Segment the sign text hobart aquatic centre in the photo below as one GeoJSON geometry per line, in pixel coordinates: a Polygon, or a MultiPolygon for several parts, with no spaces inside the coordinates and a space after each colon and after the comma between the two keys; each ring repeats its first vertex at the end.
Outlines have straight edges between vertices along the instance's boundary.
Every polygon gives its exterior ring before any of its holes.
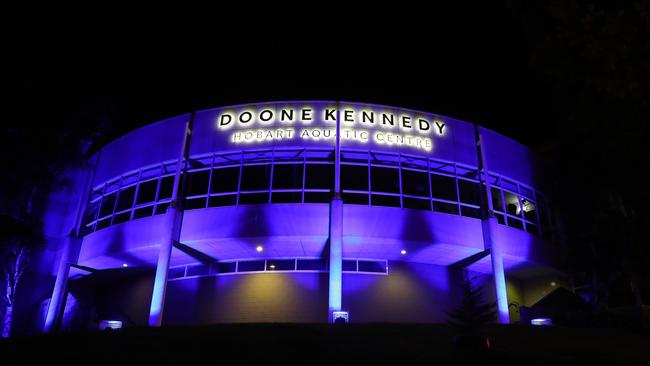
{"type": "Polygon", "coordinates": [[[336,122],[339,118],[342,142],[349,141],[407,147],[429,151],[433,148],[432,136],[443,136],[448,128],[442,119],[415,112],[408,112],[400,110],[372,109],[365,106],[337,106],[317,108],[304,104],[299,107],[260,106],[242,107],[236,110],[228,108],[217,115],[216,126],[218,130],[229,133],[229,140],[235,144],[251,144],[267,142],[291,140],[331,140],[333,144],[336,136],[336,122]]]}

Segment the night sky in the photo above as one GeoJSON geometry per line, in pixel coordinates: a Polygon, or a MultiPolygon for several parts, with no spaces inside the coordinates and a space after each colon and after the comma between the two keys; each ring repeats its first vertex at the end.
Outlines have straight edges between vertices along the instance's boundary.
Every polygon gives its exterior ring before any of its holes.
{"type": "Polygon", "coordinates": [[[551,94],[540,75],[530,68],[530,50],[550,26],[533,5],[529,8],[507,2],[473,2],[459,1],[452,4],[400,6],[393,5],[353,6],[318,2],[308,5],[298,2],[281,5],[242,4],[209,8],[145,7],[116,7],[111,2],[102,6],[64,8],[56,6],[16,9],[10,20],[13,73],[9,76],[18,78],[18,95],[24,108],[38,110],[49,117],[37,118],[36,123],[99,123],[106,131],[104,141],[157,120],[194,110],[249,102],[295,99],[328,99],[378,103],[418,109],[479,123],[534,147],[553,136],[554,127],[545,122],[551,112],[546,107],[551,94]]]}

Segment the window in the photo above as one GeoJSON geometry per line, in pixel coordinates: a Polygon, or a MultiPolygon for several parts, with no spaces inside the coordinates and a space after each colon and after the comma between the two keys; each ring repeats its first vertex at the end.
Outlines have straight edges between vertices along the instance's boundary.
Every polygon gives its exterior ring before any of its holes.
{"type": "Polygon", "coordinates": [[[152,202],[154,201],[158,184],[158,180],[151,180],[144,182],[140,183],[138,190],[138,196],[136,200],[136,204],[140,204],[152,202]]]}
{"type": "Polygon", "coordinates": [[[398,196],[382,195],[376,194],[372,194],[371,197],[371,204],[377,206],[400,207],[400,197],[398,196]]]}
{"type": "Polygon", "coordinates": [[[454,178],[435,174],[431,174],[431,181],[432,197],[452,201],[457,201],[456,184],[454,178]]]}
{"type": "Polygon", "coordinates": [[[478,206],[481,204],[481,191],[480,187],[478,183],[461,179],[458,179],[458,185],[460,197],[461,202],[478,206]]]}
{"type": "Polygon", "coordinates": [[[267,260],[266,266],[266,270],[269,271],[294,271],[295,269],[295,260],[291,259],[287,260],[267,260]]]}
{"type": "Polygon", "coordinates": [[[112,192],[112,194],[105,196],[102,201],[100,210],[99,217],[104,217],[112,214],[113,212],[116,198],[116,194],[112,192]]]}
{"type": "Polygon", "coordinates": [[[357,261],[355,260],[342,260],[342,271],[351,272],[356,272],[357,270],[357,261]]]}
{"type": "Polygon", "coordinates": [[[273,189],[302,189],[303,173],[303,164],[274,164],[273,181],[273,189]]]}
{"type": "Polygon", "coordinates": [[[303,270],[304,271],[323,271],[327,270],[327,264],[325,260],[321,259],[297,259],[297,270],[299,271],[303,270]]]}
{"type": "Polygon", "coordinates": [[[341,186],[343,190],[347,190],[368,191],[368,170],[367,166],[345,165],[341,165],[341,186]]]}
{"type": "Polygon", "coordinates": [[[501,195],[501,190],[492,187],[491,190],[493,208],[495,211],[504,212],[503,205],[503,201],[501,195]]]}
{"type": "Polygon", "coordinates": [[[170,198],[172,193],[174,181],[175,176],[166,176],[161,179],[159,193],[158,200],[170,198]]]}
{"type": "Polygon", "coordinates": [[[230,195],[214,196],[209,198],[208,205],[210,207],[231,206],[236,205],[237,199],[236,193],[232,195],[230,195]]]}
{"type": "Polygon", "coordinates": [[[154,205],[140,208],[134,210],[133,219],[135,219],[150,216],[153,214],[153,206],[154,205]]]}
{"type": "Polygon", "coordinates": [[[421,199],[415,198],[403,197],[403,206],[404,208],[408,208],[426,210],[431,210],[430,200],[428,199],[421,199]]]}
{"type": "Polygon", "coordinates": [[[268,192],[266,193],[258,193],[240,194],[239,200],[239,204],[259,204],[268,203],[269,199],[269,194],[268,192]]]}
{"type": "Polygon", "coordinates": [[[243,272],[264,271],[265,269],[265,261],[263,260],[254,260],[252,261],[239,261],[238,264],[238,272],[243,272]]]}
{"type": "Polygon", "coordinates": [[[307,164],[305,174],[305,189],[332,189],[334,184],[334,165],[328,164],[307,164]]]}
{"type": "Polygon", "coordinates": [[[304,202],[307,203],[328,203],[330,202],[332,197],[331,193],[327,192],[305,192],[304,195],[304,202]]]}
{"type": "Polygon", "coordinates": [[[384,261],[376,261],[358,260],[358,271],[360,272],[383,273],[387,273],[387,263],[384,261]]]}
{"type": "Polygon", "coordinates": [[[301,191],[297,192],[272,192],[272,198],[271,203],[302,203],[302,192],[301,191]]]}
{"type": "Polygon", "coordinates": [[[209,265],[207,264],[199,264],[197,265],[193,265],[187,266],[187,272],[186,276],[195,276],[208,275],[209,273],[209,265]]]}
{"type": "Polygon", "coordinates": [[[185,205],[184,209],[188,210],[204,208],[206,207],[206,199],[207,198],[202,198],[185,199],[185,205]]]}
{"type": "Polygon", "coordinates": [[[350,193],[342,193],[342,198],[344,203],[349,204],[355,204],[368,205],[368,194],[350,193]]]}
{"type": "Polygon", "coordinates": [[[519,216],[520,214],[520,206],[518,197],[514,194],[507,191],[504,191],[504,199],[505,203],[506,211],[507,214],[515,216],[519,216]]]}
{"type": "Polygon", "coordinates": [[[213,271],[220,274],[223,273],[232,273],[236,272],[237,264],[237,262],[219,262],[214,264],[213,265],[213,271]]]}
{"type": "Polygon", "coordinates": [[[403,193],[407,195],[420,196],[425,197],[429,197],[429,186],[428,182],[427,173],[423,172],[408,170],[404,169],[402,172],[402,185],[403,193]]]}
{"type": "Polygon", "coordinates": [[[127,210],[132,208],[133,203],[135,194],[135,190],[136,186],[134,185],[119,192],[117,207],[116,212],[127,210]]]}
{"type": "Polygon", "coordinates": [[[271,168],[269,164],[265,165],[244,166],[242,171],[241,184],[241,191],[269,190],[270,181],[270,172],[271,168]]]}
{"type": "Polygon", "coordinates": [[[380,167],[371,167],[371,179],[372,191],[377,192],[400,193],[399,184],[399,170],[397,169],[380,167]]]}
{"type": "Polygon", "coordinates": [[[186,177],[186,185],[185,196],[192,196],[203,195],[207,194],[208,190],[208,186],[210,177],[210,170],[200,170],[202,171],[189,172],[186,177]]]}
{"type": "Polygon", "coordinates": [[[457,204],[452,204],[443,202],[433,201],[433,209],[434,211],[444,213],[453,214],[457,215],[458,213],[458,208],[457,204]]]}
{"type": "Polygon", "coordinates": [[[237,192],[238,188],[239,180],[239,175],[240,167],[230,167],[228,168],[215,169],[213,172],[210,191],[212,193],[216,193],[237,192]]]}

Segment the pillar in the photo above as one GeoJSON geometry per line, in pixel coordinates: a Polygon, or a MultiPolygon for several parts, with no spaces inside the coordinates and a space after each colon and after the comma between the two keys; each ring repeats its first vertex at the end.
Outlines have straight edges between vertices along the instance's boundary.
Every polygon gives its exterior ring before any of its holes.
{"type": "Polygon", "coordinates": [[[57,330],[60,322],[65,304],[71,260],[75,255],[82,240],[69,234],[64,240],[64,244],[58,268],[55,284],[47,311],[43,330],[46,334],[57,330]]]}

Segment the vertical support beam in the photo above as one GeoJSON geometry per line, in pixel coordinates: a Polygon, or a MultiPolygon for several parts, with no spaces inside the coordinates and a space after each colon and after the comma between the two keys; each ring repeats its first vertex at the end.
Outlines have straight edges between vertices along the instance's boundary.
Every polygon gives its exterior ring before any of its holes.
{"type": "Polygon", "coordinates": [[[95,165],[92,171],[88,171],[84,180],[84,184],[80,199],[76,211],[74,225],[71,231],[65,238],[53,291],[49,303],[43,328],[43,333],[50,333],[55,331],[59,328],[65,305],[69,278],[70,264],[77,262],[82,242],[80,235],[84,215],[93,185],[97,166],[101,153],[101,149],[96,155],[95,165]]]}
{"type": "Polygon", "coordinates": [[[194,116],[193,111],[189,119],[186,123],[174,181],[171,200],[171,204],[167,210],[165,217],[167,231],[165,236],[159,247],[159,253],[155,276],[150,308],[148,325],[154,327],[158,327],[162,325],[162,321],[167,284],[170,263],[172,250],[174,243],[179,241],[181,231],[183,216],[182,201],[183,195],[179,194],[180,178],[188,159],[189,145],[194,116]]]}
{"type": "Polygon", "coordinates": [[[48,333],[56,331],[60,324],[65,304],[70,267],[71,263],[78,252],[82,240],[71,234],[65,238],[54,287],[46,315],[43,332],[48,333]]]}
{"type": "Polygon", "coordinates": [[[329,240],[329,312],[328,316],[329,322],[333,322],[332,311],[340,311],[342,307],[342,229],[343,203],[341,198],[340,177],[340,112],[338,103],[337,102],[336,123],[335,168],[335,179],[333,196],[330,205],[329,240]]]}
{"type": "Polygon", "coordinates": [[[490,249],[490,253],[494,285],[497,304],[498,319],[499,323],[506,324],[510,323],[508,304],[503,257],[499,243],[494,238],[495,227],[498,223],[493,210],[493,205],[486,157],[484,143],[480,134],[478,125],[474,124],[478,158],[481,171],[479,175],[482,179],[481,186],[485,186],[485,198],[487,202],[482,206],[482,227],[484,246],[485,249],[490,249]]]}

